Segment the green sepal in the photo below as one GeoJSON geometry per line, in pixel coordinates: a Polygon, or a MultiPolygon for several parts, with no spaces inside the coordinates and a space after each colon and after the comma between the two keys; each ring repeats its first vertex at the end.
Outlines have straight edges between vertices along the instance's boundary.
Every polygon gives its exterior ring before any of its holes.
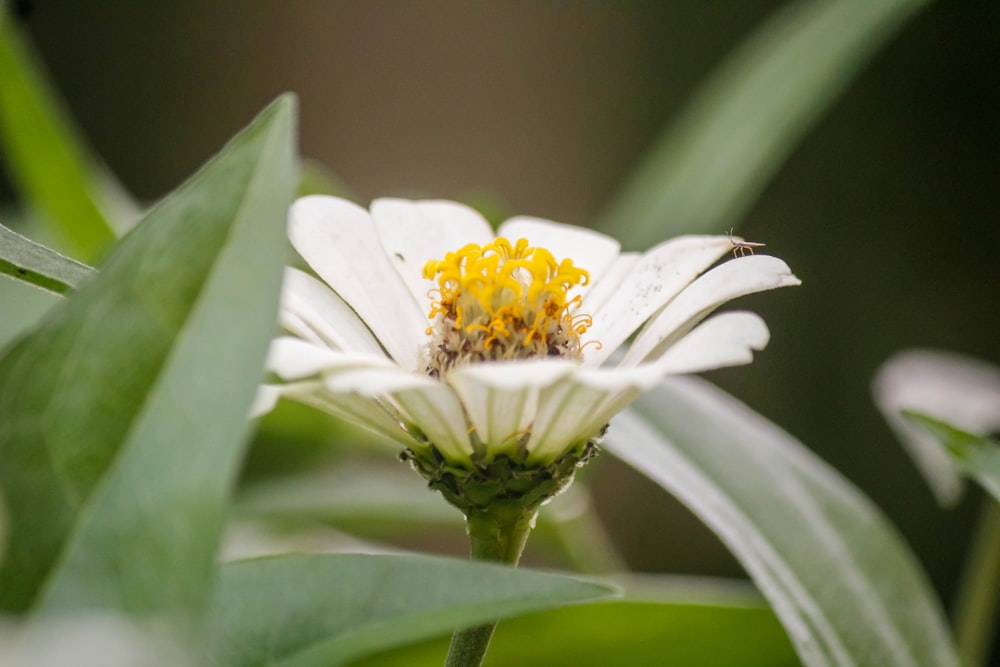
{"type": "Polygon", "coordinates": [[[546,465],[533,465],[518,461],[505,454],[499,454],[486,464],[474,464],[470,470],[450,464],[433,446],[424,451],[405,449],[399,459],[410,463],[411,467],[428,481],[428,486],[442,494],[448,502],[458,508],[467,516],[479,512],[490,512],[502,505],[509,505],[534,513],[543,503],[559,494],[571,484],[576,471],[598,454],[599,448],[593,439],[571,450],[558,460],[546,465]]]}

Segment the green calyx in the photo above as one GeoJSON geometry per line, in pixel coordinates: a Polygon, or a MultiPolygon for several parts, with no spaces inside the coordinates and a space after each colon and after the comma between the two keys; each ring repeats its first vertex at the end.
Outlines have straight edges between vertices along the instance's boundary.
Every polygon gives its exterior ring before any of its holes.
{"type": "Polygon", "coordinates": [[[448,501],[467,516],[484,512],[495,512],[504,506],[533,514],[546,501],[557,495],[571,484],[576,470],[592,459],[600,451],[595,441],[591,440],[581,447],[566,453],[563,457],[547,465],[530,465],[516,461],[505,454],[496,455],[488,464],[476,464],[470,469],[450,464],[432,447],[425,453],[407,449],[401,453],[400,459],[410,463],[411,467],[427,480],[430,488],[440,492],[448,501]]]}

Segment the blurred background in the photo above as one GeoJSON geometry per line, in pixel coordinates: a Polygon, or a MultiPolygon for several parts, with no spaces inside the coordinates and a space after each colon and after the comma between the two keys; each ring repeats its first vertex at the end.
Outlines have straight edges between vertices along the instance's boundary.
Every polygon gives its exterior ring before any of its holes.
{"type": "MultiPolygon", "coordinates": [[[[301,152],[329,168],[359,203],[387,195],[458,199],[478,206],[494,219],[525,213],[582,225],[594,224],[657,137],[726,55],[784,2],[521,1],[329,2],[157,2],[26,0],[18,3],[22,26],[78,127],[127,189],[143,202],[152,202],[178,185],[281,91],[295,91],[301,102],[301,152]]],[[[744,217],[738,232],[789,262],[804,286],[744,299],[736,305],[761,313],[773,332],[770,346],[751,366],[712,373],[708,377],[793,434],[859,486],[888,514],[917,553],[948,605],[981,496],[974,488],[955,510],[939,510],[922,479],[876,412],[868,387],[877,366],[898,350],[915,346],[946,348],[1000,364],[1000,228],[996,214],[1000,177],[1000,3],[936,3],[917,15],[880,51],[790,156],[744,217]]],[[[630,567],[641,571],[740,576],[742,570],[710,532],[653,484],[606,456],[589,472],[599,513],[630,567]]],[[[5,280],[0,332],[8,336],[49,302],[5,280]]],[[[275,444],[263,437],[246,474],[263,476],[281,457],[275,444]]],[[[325,457],[334,446],[305,434],[294,446],[307,457],[325,457]]],[[[0,206],[7,210],[16,203],[8,178],[0,173],[0,206]]],[[[457,513],[453,541],[424,547],[459,552],[463,549],[457,513]]]]}

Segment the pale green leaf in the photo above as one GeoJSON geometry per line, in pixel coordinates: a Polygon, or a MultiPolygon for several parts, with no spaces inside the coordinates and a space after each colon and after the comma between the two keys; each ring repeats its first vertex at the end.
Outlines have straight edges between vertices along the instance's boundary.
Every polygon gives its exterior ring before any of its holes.
{"type": "Polygon", "coordinates": [[[922,666],[951,666],[959,664],[942,613],[927,580],[910,550],[876,507],[852,485],[786,433],[708,383],[692,378],[673,378],[637,401],[633,411],[620,414],[611,424],[606,445],[616,455],[678,497],[716,533],[747,570],[784,625],[804,664],[812,667],[839,665],[922,666]]]}
{"type": "Polygon", "coordinates": [[[0,359],[0,480],[10,519],[8,549],[0,569],[0,607],[5,610],[103,608],[137,613],[200,609],[206,598],[227,498],[249,426],[246,416],[258,383],[275,320],[284,254],[284,223],[293,188],[294,99],[286,96],[273,105],[194,177],[165,200],[116,246],[97,274],[0,359]]]}
{"type": "Polygon", "coordinates": [[[822,117],[881,45],[885,44],[925,2],[921,0],[819,0],[787,3],[733,51],[653,146],[599,221],[599,227],[615,235],[631,246],[642,249],[679,233],[721,233],[736,225],[806,132],[822,117]]]}
{"type": "Polygon", "coordinates": [[[0,273],[51,292],[65,295],[78,287],[83,280],[93,272],[91,268],[30,240],[0,224],[0,273]]]}
{"type": "Polygon", "coordinates": [[[382,556],[353,554],[279,557],[233,563],[222,568],[210,617],[211,634],[216,641],[210,664],[219,667],[248,667],[259,665],[290,667],[331,667],[402,644],[445,634],[458,628],[534,611],[606,597],[612,592],[609,588],[559,575],[484,563],[423,556],[382,556]]]}

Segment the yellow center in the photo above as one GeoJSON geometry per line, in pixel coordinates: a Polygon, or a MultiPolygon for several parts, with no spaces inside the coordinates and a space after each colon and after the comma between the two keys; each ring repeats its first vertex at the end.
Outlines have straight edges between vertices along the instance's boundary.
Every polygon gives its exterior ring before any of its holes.
{"type": "Polygon", "coordinates": [[[590,316],[571,314],[581,301],[580,296],[568,297],[570,289],[588,284],[589,275],[586,270],[576,267],[569,258],[558,262],[548,249],[529,246],[524,238],[513,244],[503,237],[485,245],[470,244],[437,260],[427,261],[422,275],[438,283],[438,288],[431,291],[432,303],[429,316],[436,324],[427,330],[434,338],[431,343],[431,357],[438,356],[438,363],[429,362],[432,375],[463,361],[521,358],[541,356],[579,356],[579,338],[591,324],[590,316]]]}

